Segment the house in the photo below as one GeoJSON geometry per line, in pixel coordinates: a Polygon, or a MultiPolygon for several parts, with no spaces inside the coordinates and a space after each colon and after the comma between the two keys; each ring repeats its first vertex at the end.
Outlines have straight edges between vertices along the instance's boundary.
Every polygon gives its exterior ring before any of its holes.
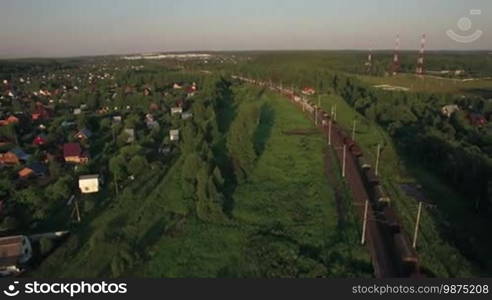
{"type": "Polygon", "coordinates": [[[188,87],[186,91],[187,93],[187,97],[193,97],[195,94],[197,90],[197,88],[196,83],[193,83],[192,85],[188,87]]]}
{"type": "Polygon", "coordinates": [[[3,120],[0,120],[0,126],[5,126],[7,125],[19,123],[19,119],[17,117],[13,116],[9,116],[9,117],[3,120]]]}
{"type": "Polygon", "coordinates": [[[133,143],[135,140],[135,131],[136,130],[127,128],[123,130],[125,131],[124,132],[128,137],[126,141],[126,143],[133,143]]]}
{"type": "Polygon", "coordinates": [[[71,127],[76,125],[76,123],[72,121],[63,121],[61,124],[62,127],[66,128],[71,127]]]}
{"type": "Polygon", "coordinates": [[[23,168],[31,171],[29,173],[38,177],[42,177],[46,176],[47,172],[47,167],[43,164],[39,162],[34,162],[23,168]]]}
{"type": "Polygon", "coordinates": [[[0,153],[0,164],[6,164],[10,165],[19,164],[19,158],[15,154],[11,152],[6,152],[8,153],[0,153]]]}
{"type": "Polygon", "coordinates": [[[77,143],[68,143],[63,145],[63,154],[65,162],[69,162],[79,164],[87,163],[88,159],[87,155],[83,154],[80,145],[77,143]]]}
{"type": "Polygon", "coordinates": [[[301,93],[305,95],[313,95],[317,92],[316,91],[314,88],[310,87],[306,87],[302,89],[301,93]]]}
{"type": "Polygon", "coordinates": [[[471,113],[469,116],[470,123],[474,126],[477,127],[483,127],[487,122],[486,118],[482,115],[477,113],[471,113]]]}
{"type": "Polygon", "coordinates": [[[75,108],[73,111],[73,114],[76,115],[80,115],[82,112],[83,111],[79,108],[75,108]]]}
{"type": "Polygon", "coordinates": [[[118,115],[119,116],[113,116],[112,120],[113,122],[113,124],[118,124],[122,122],[122,117],[118,115]]]}
{"type": "Polygon", "coordinates": [[[170,130],[169,132],[170,136],[170,140],[173,141],[179,141],[179,130],[170,130]]]}
{"type": "Polygon", "coordinates": [[[151,103],[149,106],[149,110],[151,111],[155,111],[159,110],[159,106],[155,103],[151,103]]]}
{"type": "Polygon", "coordinates": [[[30,155],[26,153],[19,147],[16,147],[10,150],[10,152],[14,153],[18,158],[19,160],[23,161],[27,161],[30,157],[30,155]]]}
{"type": "Polygon", "coordinates": [[[92,136],[92,132],[89,129],[85,128],[81,130],[74,135],[77,139],[82,140],[88,139],[92,136]]]}
{"type": "Polygon", "coordinates": [[[181,85],[178,83],[174,83],[173,85],[173,89],[182,89],[182,85],[181,85]]]}
{"type": "Polygon", "coordinates": [[[124,94],[127,95],[133,93],[133,88],[131,86],[127,86],[125,87],[124,88],[124,94]]]}
{"type": "Polygon", "coordinates": [[[443,107],[442,106],[441,112],[443,115],[449,118],[456,112],[460,111],[459,107],[456,105],[447,105],[443,107]]]}
{"type": "Polygon", "coordinates": [[[149,87],[145,87],[143,92],[144,96],[148,96],[151,95],[151,88],[149,87]]]}
{"type": "Polygon", "coordinates": [[[96,193],[99,191],[99,175],[95,174],[97,175],[84,175],[79,177],[79,186],[81,193],[85,194],[96,193]]]}
{"type": "Polygon", "coordinates": [[[169,154],[171,151],[171,147],[166,145],[166,146],[159,147],[158,152],[158,153],[165,154],[169,154]]]}
{"type": "Polygon", "coordinates": [[[41,134],[37,136],[36,136],[33,141],[33,144],[37,146],[41,146],[46,144],[47,142],[47,138],[45,134],[41,134]]]}
{"type": "Polygon", "coordinates": [[[6,146],[11,144],[12,142],[7,138],[0,136],[0,147],[6,146]]]}
{"type": "Polygon", "coordinates": [[[172,107],[171,110],[171,115],[180,114],[182,114],[183,110],[183,108],[178,106],[176,107],[172,107]]]}
{"type": "Polygon", "coordinates": [[[183,120],[186,120],[192,118],[193,115],[192,112],[188,112],[190,111],[182,113],[182,115],[181,116],[183,120]]]}
{"type": "Polygon", "coordinates": [[[147,114],[145,118],[145,122],[147,126],[148,130],[149,129],[159,128],[159,124],[158,122],[154,120],[153,116],[151,114],[147,114]]]}
{"type": "Polygon", "coordinates": [[[31,119],[34,121],[39,120],[45,120],[50,118],[51,117],[51,113],[42,103],[38,102],[36,103],[36,107],[35,109],[31,115],[31,119]]]}
{"type": "Polygon", "coordinates": [[[26,179],[34,175],[34,173],[32,169],[26,167],[22,169],[18,172],[18,174],[19,178],[24,179],[26,179]]]}
{"type": "Polygon", "coordinates": [[[31,259],[32,255],[32,249],[30,241],[26,236],[18,236],[0,237],[0,275],[5,276],[19,274],[22,270],[22,265],[26,263],[31,259]]]}

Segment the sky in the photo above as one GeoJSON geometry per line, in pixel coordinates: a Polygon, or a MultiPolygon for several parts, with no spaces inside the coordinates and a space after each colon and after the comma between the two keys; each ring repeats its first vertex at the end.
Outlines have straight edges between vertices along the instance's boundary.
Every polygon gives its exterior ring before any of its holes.
{"type": "Polygon", "coordinates": [[[0,58],[21,57],[49,57],[138,53],[147,52],[218,50],[281,50],[304,49],[394,49],[396,34],[401,34],[401,49],[418,49],[422,33],[428,34],[427,48],[433,50],[443,49],[452,50],[492,50],[492,0],[261,0],[32,0],[0,0],[0,58]],[[464,36],[472,36],[478,30],[482,31],[481,37],[470,43],[456,42],[445,33],[448,29],[464,36]],[[458,26],[458,19],[468,17],[468,26],[458,26]],[[481,15],[470,15],[470,9],[481,9],[481,15]]]}

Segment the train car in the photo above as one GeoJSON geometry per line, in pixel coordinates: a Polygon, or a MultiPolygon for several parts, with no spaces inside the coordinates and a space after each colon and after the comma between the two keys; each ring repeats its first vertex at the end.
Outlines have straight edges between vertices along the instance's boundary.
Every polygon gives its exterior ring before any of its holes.
{"type": "Polygon", "coordinates": [[[383,209],[383,215],[392,234],[396,234],[401,232],[401,226],[397,216],[393,208],[389,206],[385,206],[383,209]]]}
{"type": "Polygon", "coordinates": [[[374,193],[375,199],[378,203],[382,204],[386,204],[391,202],[391,200],[384,191],[381,185],[379,184],[375,186],[374,187],[374,193]]]}
{"type": "Polygon", "coordinates": [[[363,154],[361,149],[358,145],[354,143],[354,144],[351,145],[349,149],[352,154],[356,157],[361,157],[363,154]]]}
{"type": "Polygon", "coordinates": [[[396,253],[398,256],[400,263],[400,271],[402,274],[402,276],[407,276],[414,273],[418,272],[418,257],[415,251],[403,233],[398,233],[393,235],[393,239],[396,253]]]}
{"type": "Polygon", "coordinates": [[[361,170],[370,169],[371,167],[371,165],[367,163],[364,157],[362,156],[358,157],[357,158],[357,163],[360,169],[361,170]]]}
{"type": "Polygon", "coordinates": [[[371,168],[367,168],[362,171],[367,182],[370,186],[375,186],[379,184],[380,183],[379,179],[375,174],[373,169],[371,168]]]}

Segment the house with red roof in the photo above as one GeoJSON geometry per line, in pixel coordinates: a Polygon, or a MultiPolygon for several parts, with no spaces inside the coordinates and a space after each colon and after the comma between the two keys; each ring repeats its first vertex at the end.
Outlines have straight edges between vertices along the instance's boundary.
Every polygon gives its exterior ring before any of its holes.
{"type": "Polygon", "coordinates": [[[83,152],[81,147],[80,144],[76,143],[68,143],[63,145],[63,155],[65,162],[68,162],[78,164],[83,164],[88,162],[88,156],[84,153],[83,152]]]}
{"type": "Polygon", "coordinates": [[[314,88],[310,87],[305,87],[301,92],[302,94],[310,96],[308,95],[313,95],[317,92],[316,91],[314,88]]]}
{"type": "Polygon", "coordinates": [[[36,136],[33,141],[33,144],[37,146],[41,146],[46,144],[47,142],[47,140],[46,135],[42,134],[41,134],[37,136],[36,136]]]}

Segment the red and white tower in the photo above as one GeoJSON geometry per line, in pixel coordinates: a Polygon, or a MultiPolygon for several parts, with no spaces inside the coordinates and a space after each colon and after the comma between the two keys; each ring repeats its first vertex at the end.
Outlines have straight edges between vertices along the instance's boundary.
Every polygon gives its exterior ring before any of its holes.
{"type": "Polygon", "coordinates": [[[426,34],[423,34],[422,36],[420,49],[419,56],[417,62],[416,74],[420,76],[424,74],[424,58],[425,50],[426,38],[426,34]]]}
{"type": "Polygon", "coordinates": [[[395,48],[393,56],[393,60],[391,70],[391,74],[393,75],[397,75],[400,69],[400,59],[399,55],[400,47],[400,38],[399,33],[396,38],[395,44],[395,48]]]}

